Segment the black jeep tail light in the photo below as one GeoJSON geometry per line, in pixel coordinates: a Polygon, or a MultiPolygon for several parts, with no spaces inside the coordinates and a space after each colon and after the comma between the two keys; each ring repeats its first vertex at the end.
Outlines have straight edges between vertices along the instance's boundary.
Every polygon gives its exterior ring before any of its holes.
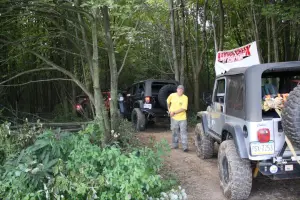
{"type": "Polygon", "coordinates": [[[145,96],[145,101],[146,103],[150,103],[151,99],[151,97],[147,96],[146,98],[145,96]]]}

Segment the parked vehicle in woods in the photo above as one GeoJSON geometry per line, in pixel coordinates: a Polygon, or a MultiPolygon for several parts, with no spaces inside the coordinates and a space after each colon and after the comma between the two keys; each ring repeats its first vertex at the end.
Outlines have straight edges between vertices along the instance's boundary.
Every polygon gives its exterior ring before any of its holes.
{"type": "Polygon", "coordinates": [[[300,74],[300,62],[296,61],[294,62],[274,63],[254,65],[250,67],[234,68],[216,77],[214,88],[211,98],[205,97],[204,100],[208,106],[206,110],[198,113],[199,121],[195,129],[195,144],[198,156],[203,159],[212,158],[214,153],[214,142],[220,144],[218,152],[218,163],[220,183],[225,196],[229,199],[247,199],[250,194],[252,185],[252,179],[257,177],[258,173],[269,177],[274,180],[283,179],[291,179],[300,178],[300,162],[297,163],[300,158],[300,88],[299,84],[300,74]]]}
{"type": "Polygon", "coordinates": [[[125,112],[124,114],[127,119],[131,120],[136,130],[141,131],[145,130],[148,124],[153,123],[158,120],[162,118],[167,118],[169,117],[166,100],[170,94],[176,92],[177,85],[180,84],[176,81],[172,80],[145,80],[133,84],[132,86],[127,89],[124,105],[125,105],[125,112]]]}
{"type": "MultiPolygon", "coordinates": [[[[93,118],[92,111],[90,104],[91,106],[89,99],[87,95],[80,95],[76,97],[76,101],[75,108],[78,115],[79,116],[84,116],[87,118],[93,118]]],[[[104,101],[104,105],[107,111],[109,112],[110,110],[110,102],[111,98],[110,93],[109,91],[105,92],[102,92],[103,99],[104,101]]],[[[118,110],[120,107],[118,103],[118,105],[118,110]]],[[[123,94],[120,92],[119,90],[119,94],[123,94]]]]}

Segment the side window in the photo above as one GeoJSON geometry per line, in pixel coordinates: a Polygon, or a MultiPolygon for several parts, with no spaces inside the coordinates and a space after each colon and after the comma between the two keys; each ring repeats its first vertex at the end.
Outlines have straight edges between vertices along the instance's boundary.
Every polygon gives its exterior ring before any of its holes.
{"type": "Polygon", "coordinates": [[[224,103],[225,95],[225,79],[221,79],[217,81],[217,84],[214,95],[214,102],[222,103],[222,104],[224,103]]]}
{"type": "Polygon", "coordinates": [[[241,118],[244,118],[244,105],[245,85],[244,76],[242,75],[233,75],[235,76],[231,76],[230,79],[227,79],[227,88],[228,88],[226,96],[227,100],[226,101],[227,108],[226,110],[227,114],[233,116],[241,118]]]}
{"type": "Polygon", "coordinates": [[[137,84],[136,84],[132,86],[131,94],[132,96],[136,95],[137,89],[137,84]]]}
{"type": "Polygon", "coordinates": [[[145,84],[141,83],[137,85],[137,95],[143,95],[145,91],[144,90],[144,85],[145,84]]]}

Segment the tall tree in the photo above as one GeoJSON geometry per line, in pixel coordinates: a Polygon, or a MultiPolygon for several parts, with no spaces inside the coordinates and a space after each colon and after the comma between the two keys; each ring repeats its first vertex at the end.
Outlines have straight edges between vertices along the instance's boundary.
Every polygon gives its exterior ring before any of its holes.
{"type": "Polygon", "coordinates": [[[176,38],[175,25],[174,8],[174,4],[173,0],[169,0],[169,4],[170,20],[171,35],[172,47],[172,57],[175,75],[175,79],[176,81],[180,81],[180,74],[178,63],[176,47],[176,38]]]}

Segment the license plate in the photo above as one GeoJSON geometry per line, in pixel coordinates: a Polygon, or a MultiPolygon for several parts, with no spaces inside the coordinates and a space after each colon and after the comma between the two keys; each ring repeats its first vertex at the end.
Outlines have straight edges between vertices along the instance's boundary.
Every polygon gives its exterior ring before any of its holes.
{"type": "Polygon", "coordinates": [[[144,108],[151,109],[152,109],[152,104],[144,104],[144,108]]]}
{"type": "Polygon", "coordinates": [[[265,143],[256,142],[252,142],[250,145],[251,150],[251,154],[252,156],[263,155],[267,155],[274,154],[274,143],[272,140],[271,142],[265,143]]]}

